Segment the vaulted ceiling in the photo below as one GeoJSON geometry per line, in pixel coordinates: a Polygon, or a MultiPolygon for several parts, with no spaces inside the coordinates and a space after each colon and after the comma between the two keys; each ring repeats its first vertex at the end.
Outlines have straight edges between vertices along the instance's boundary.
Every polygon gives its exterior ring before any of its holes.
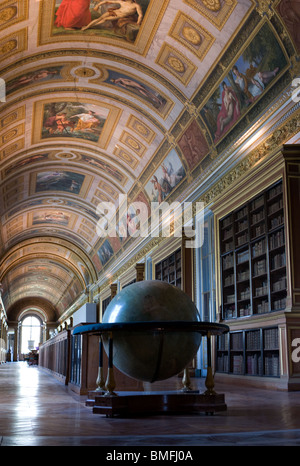
{"type": "Polygon", "coordinates": [[[87,287],[98,280],[112,261],[126,252],[130,239],[125,237],[102,238],[97,230],[100,214],[96,207],[102,202],[111,202],[118,208],[120,195],[128,195],[128,200],[149,203],[169,196],[173,199],[186,197],[213,176],[217,179],[219,167],[242,145],[239,138],[246,130],[248,139],[264,124],[266,137],[272,127],[296,109],[291,97],[292,78],[300,74],[298,64],[300,11],[291,1],[215,0],[122,0],[118,2],[102,2],[97,11],[91,0],[5,0],[0,2],[0,76],[5,82],[6,96],[0,95],[0,216],[0,280],[3,290],[3,299],[8,315],[35,304],[54,313],[50,320],[58,319],[87,287]],[[236,106],[231,114],[224,115],[223,81],[235,91],[236,106]],[[234,65],[248,78],[247,90],[240,87],[234,65]],[[155,181],[165,178],[170,177],[162,196],[155,181]],[[110,20],[90,22],[109,14],[110,20]]]}

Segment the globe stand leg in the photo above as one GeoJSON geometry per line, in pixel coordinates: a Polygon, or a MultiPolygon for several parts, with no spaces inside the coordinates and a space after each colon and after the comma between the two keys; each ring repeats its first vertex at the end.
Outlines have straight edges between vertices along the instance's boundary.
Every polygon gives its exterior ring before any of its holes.
{"type": "Polygon", "coordinates": [[[205,385],[207,389],[204,393],[206,395],[216,395],[216,393],[214,390],[214,380],[211,367],[208,367],[207,370],[207,374],[205,382],[205,385]]]}
{"type": "Polygon", "coordinates": [[[106,382],[105,387],[107,391],[106,392],[104,396],[115,396],[117,395],[114,391],[116,385],[114,377],[113,362],[113,339],[111,334],[109,337],[109,345],[108,366],[108,370],[106,382]]]}
{"type": "Polygon", "coordinates": [[[211,339],[210,341],[211,336],[210,332],[208,332],[207,337],[207,360],[208,358],[207,365],[207,374],[205,382],[205,385],[207,389],[204,394],[207,395],[216,395],[216,393],[214,390],[214,379],[212,371],[211,362],[211,339]]]}
{"type": "Polygon", "coordinates": [[[103,368],[103,344],[101,336],[100,335],[99,342],[99,363],[98,374],[96,382],[97,387],[95,391],[98,392],[105,392],[105,384],[103,368]]]}
{"type": "Polygon", "coordinates": [[[182,391],[184,392],[188,392],[192,391],[191,382],[189,373],[189,369],[186,367],[184,370],[183,378],[182,381],[183,387],[182,391]]]}

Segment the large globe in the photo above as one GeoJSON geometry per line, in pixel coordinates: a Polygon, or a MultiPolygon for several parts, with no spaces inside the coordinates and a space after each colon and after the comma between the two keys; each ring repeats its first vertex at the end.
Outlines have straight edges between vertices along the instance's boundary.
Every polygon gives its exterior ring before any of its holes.
{"type": "MultiPolygon", "coordinates": [[[[146,330],[130,330],[130,324],[128,330],[124,330],[113,333],[113,363],[120,371],[133,378],[144,381],[152,382],[169,378],[181,372],[190,362],[195,355],[201,343],[201,334],[194,331],[182,331],[179,323],[201,321],[198,310],[188,295],[175,286],[161,281],[149,280],[134,283],[126,287],[116,295],[107,308],[104,314],[103,323],[165,322],[173,322],[172,331],[146,330]]],[[[104,337],[104,344],[105,350],[108,354],[108,338],[104,337]]]]}

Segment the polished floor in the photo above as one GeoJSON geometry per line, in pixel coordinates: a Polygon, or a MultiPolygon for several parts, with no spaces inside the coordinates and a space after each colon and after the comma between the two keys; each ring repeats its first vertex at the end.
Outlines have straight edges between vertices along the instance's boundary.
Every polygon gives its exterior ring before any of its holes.
{"type": "MultiPolygon", "coordinates": [[[[92,413],[92,408],[85,405],[85,397],[80,397],[70,392],[66,386],[56,380],[49,374],[35,366],[28,366],[25,362],[1,364],[0,369],[0,446],[115,446],[134,447],[151,446],[155,447],[230,446],[300,446],[300,392],[290,392],[271,390],[247,389],[243,387],[223,386],[215,386],[217,392],[225,394],[227,410],[211,416],[201,414],[164,415],[126,418],[116,417],[111,418],[92,413]]],[[[191,379],[195,388],[204,389],[204,380],[198,379],[191,379]]]]}

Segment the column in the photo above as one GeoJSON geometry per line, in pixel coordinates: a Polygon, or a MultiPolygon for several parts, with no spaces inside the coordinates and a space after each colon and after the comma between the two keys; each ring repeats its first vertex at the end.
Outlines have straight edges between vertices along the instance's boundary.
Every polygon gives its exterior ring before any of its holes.
{"type": "Polygon", "coordinates": [[[135,269],[136,267],[136,280],[137,282],[142,281],[144,280],[145,264],[143,263],[137,263],[135,269]]]}
{"type": "Polygon", "coordinates": [[[300,289],[300,244],[299,240],[300,222],[299,208],[300,202],[300,144],[284,145],[282,152],[284,160],[285,175],[284,179],[285,183],[286,201],[286,239],[287,243],[286,252],[286,265],[290,278],[290,286],[287,287],[286,320],[286,327],[281,330],[280,348],[281,350],[281,376],[284,375],[283,370],[286,364],[288,372],[288,391],[300,390],[300,289]],[[285,361],[285,354],[287,354],[287,361],[285,361]]]}
{"type": "Polygon", "coordinates": [[[116,296],[117,292],[117,285],[118,287],[117,283],[113,283],[113,285],[112,283],[110,287],[111,291],[111,299],[112,299],[116,296]]]}
{"type": "MultiPolygon", "coordinates": [[[[190,239],[186,237],[185,232],[185,228],[182,228],[182,233],[181,254],[182,284],[182,288],[185,293],[194,301],[193,278],[193,248],[186,248],[186,241],[190,239]]],[[[184,373],[182,381],[183,387],[183,391],[188,391],[192,390],[190,378],[190,369],[194,369],[194,360],[192,360],[189,365],[189,366],[184,369],[184,373]]]]}
{"type": "Polygon", "coordinates": [[[300,200],[300,145],[285,145],[282,152],[285,163],[285,183],[287,207],[289,250],[291,285],[291,295],[290,297],[292,310],[300,311],[300,244],[299,240],[300,222],[300,217],[298,213],[300,200]]]}

